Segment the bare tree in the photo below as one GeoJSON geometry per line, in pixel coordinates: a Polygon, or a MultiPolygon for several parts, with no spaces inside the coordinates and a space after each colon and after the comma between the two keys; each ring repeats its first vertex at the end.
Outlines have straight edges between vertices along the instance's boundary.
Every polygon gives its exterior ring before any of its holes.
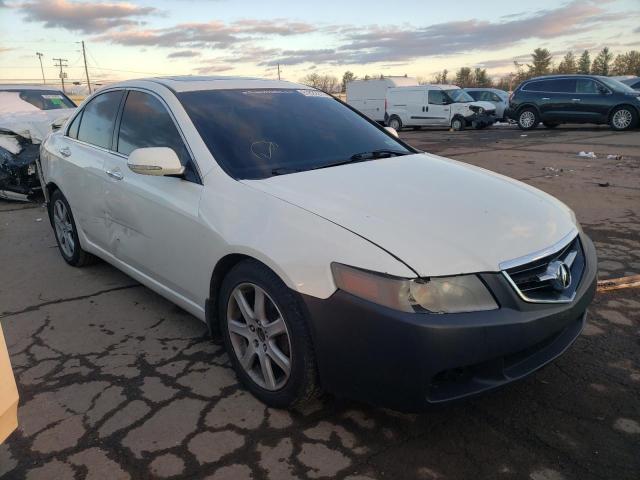
{"type": "Polygon", "coordinates": [[[317,73],[311,73],[306,76],[300,80],[300,84],[301,83],[331,94],[336,93],[340,91],[340,84],[339,80],[335,77],[330,75],[321,75],[317,73]]]}

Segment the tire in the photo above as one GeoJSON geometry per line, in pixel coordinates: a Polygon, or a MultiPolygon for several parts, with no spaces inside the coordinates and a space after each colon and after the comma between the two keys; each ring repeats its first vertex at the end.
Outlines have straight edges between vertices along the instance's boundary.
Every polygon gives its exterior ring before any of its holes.
{"type": "Polygon", "coordinates": [[[466,125],[466,121],[461,117],[454,117],[451,122],[451,128],[455,131],[461,131],[465,129],[466,125]]]}
{"type": "Polygon", "coordinates": [[[518,112],[517,121],[518,127],[522,130],[530,130],[536,128],[540,121],[539,115],[535,109],[531,108],[525,108],[518,112]]]}
{"type": "Polygon", "coordinates": [[[617,131],[622,131],[634,128],[638,122],[638,114],[633,107],[624,105],[614,108],[609,119],[609,124],[612,130],[617,131]]]}
{"type": "Polygon", "coordinates": [[[400,131],[402,127],[402,122],[399,117],[398,117],[394,115],[389,118],[389,120],[387,126],[388,126],[395,129],[396,131],[400,131]]]}
{"type": "Polygon", "coordinates": [[[222,282],[218,304],[221,332],[231,362],[242,385],[266,405],[276,408],[292,408],[308,402],[320,395],[315,357],[306,310],[300,297],[286,286],[276,274],[264,265],[254,260],[245,260],[234,266],[222,282]],[[257,308],[256,298],[264,298],[263,308],[257,308]],[[278,365],[287,365],[282,359],[288,360],[289,373],[278,365]],[[245,309],[240,309],[241,298],[246,300],[245,309]],[[265,370],[265,362],[271,366],[265,370]],[[281,323],[275,319],[283,319],[281,323]]]}
{"type": "Polygon", "coordinates": [[[560,125],[557,123],[543,122],[543,124],[546,128],[551,129],[558,127],[560,125]]]}
{"type": "Polygon", "coordinates": [[[73,214],[68,202],[60,190],[55,190],[51,196],[51,200],[49,204],[49,214],[60,253],[65,261],[70,265],[77,267],[82,267],[96,262],[96,257],[85,251],[81,247],[73,214]]]}

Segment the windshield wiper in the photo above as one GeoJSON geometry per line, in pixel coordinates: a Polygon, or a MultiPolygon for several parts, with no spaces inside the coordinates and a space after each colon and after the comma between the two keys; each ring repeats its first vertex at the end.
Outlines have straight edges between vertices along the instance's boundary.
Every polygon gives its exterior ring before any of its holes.
{"type": "Polygon", "coordinates": [[[273,168],[271,172],[273,176],[284,175],[293,173],[297,173],[303,171],[302,169],[287,167],[280,167],[276,168],[273,168]]]}
{"type": "Polygon", "coordinates": [[[363,152],[354,154],[348,159],[327,164],[312,168],[314,170],[355,163],[362,162],[373,159],[386,158],[397,156],[408,155],[409,152],[381,149],[368,152],[363,152]]]}

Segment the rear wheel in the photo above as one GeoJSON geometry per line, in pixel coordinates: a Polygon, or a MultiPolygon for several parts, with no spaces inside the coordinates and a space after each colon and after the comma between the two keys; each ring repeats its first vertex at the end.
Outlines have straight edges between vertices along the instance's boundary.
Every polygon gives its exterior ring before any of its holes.
{"type": "Polygon", "coordinates": [[[81,267],[93,263],[97,257],[95,257],[81,248],[79,240],[76,226],[71,209],[66,199],[60,190],[55,190],[51,197],[49,208],[50,210],[49,214],[53,225],[56,239],[60,252],[64,260],[69,264],[76,267],[81,267]]]}
{"type": "Polygon", "coordinates": [[[543,122],[543,124],[545,127],[550,129],[558,127],[560,125],[557,123],[543,122]]]}
{"type": "Polygon", "coordinates": [[[396,131],[400,131],[402,127],[402,123],[399,117],[395,116],[391,116],[388,122],[388,126],[395,129],[396,131]]]}
{"type": "Polygon", "coordinates": [[[609,124],[612,129],[617,131],[621,131],[630,129],[637,125],[638,121],[638,116],[636,111],[631,107],[625,106],[621,106],[615,108],[611,114],[609,124]]]}
{"type": "Polygon", "coordinates": [[[525,130],[530,130],[534,128],[539,124],[540,120],[537,113],[535,109],[531,108],[525,108],[519,112],[517,122],[520,129],[525,130]]]}
{"type": "Polygon", "coordinates": [[[219,314],[226,349],[241,383],[259,399],[267,405],[277,408],[288,408],[308,402],[319,394],[314,352],[305,310],[297,294],[289,289],[276,274],[258,261],[246,260],[235,266],[224,279],[220,293],[219,314]]]}

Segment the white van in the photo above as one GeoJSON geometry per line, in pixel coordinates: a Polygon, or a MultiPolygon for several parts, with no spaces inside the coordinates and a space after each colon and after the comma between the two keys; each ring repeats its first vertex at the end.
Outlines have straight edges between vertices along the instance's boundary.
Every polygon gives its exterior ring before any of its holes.
{"type": "Polygon", "coordinates": [[[355,108],[373,120],[381,123],[385,121],[385,99],[388,88],[418,86],[419,84],[416,78],[401,76],[403,77],[387,77],[363,80],[355,80],[346,84],[346,103],[355,108]]]}
{"type": "Polygon", "coordinates": [[[475,101],[468,93],[456,86],[450,85],[419,85],[421,86],[391,88],[387,90],[387,107],[384,120],[386,125],[398,130],[403,127],[442,126],[449,126],[455,130],[463,130],[467,125],[476,128],[483,128],[494,123],[495,119],[495,107],[492,103],[483,101],[475,101]]]}

